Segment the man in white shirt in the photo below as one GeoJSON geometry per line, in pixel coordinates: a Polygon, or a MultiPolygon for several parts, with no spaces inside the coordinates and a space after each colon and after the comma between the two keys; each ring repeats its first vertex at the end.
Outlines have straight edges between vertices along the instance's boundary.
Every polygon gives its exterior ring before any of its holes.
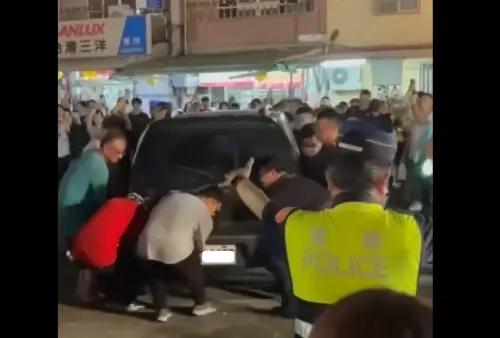
{"type": "Polygon", "coordinates": [[[409,110],[411,119],[410,126],[410,138],[408,146],[407,144],[409,157],[407,163],[408,176],[405,189],[407,198],[410,203],[410,210],[419,211],[429,203],[430,199],[430,188],[428,179],[422,177],[422,167],[425,160],[425,151],[427,143],[433,136],[433,125],[432,121],[433,107],[433,98],[432,94],[421,92],[414,94],[414,89],[415,83],[412,79],[408,93],[411,98],[409,110]]]}
{"type": "Polygon", "coordinates": [[[157,313],[157,321],[166,322],[172,315],[167,303],[168,291],[168,286],[177,276],[182,278],[186,283],[192,294],[195,304],[193,311],[193,315],[200,316],[216,312],[216,308],[207,302],[204,287],[204,280],[200,257],[205,243],[213,228],[213,217],[220,207],[221,191],[215,186],[209,186],[194,194],[190,194],[182,192],[173,192],[161,199],[151,212],[146,225],[138,240],[137,253],[145,262],[147,272],[150,277],[150,286],[152,290],[153,305],[157,313]]]}

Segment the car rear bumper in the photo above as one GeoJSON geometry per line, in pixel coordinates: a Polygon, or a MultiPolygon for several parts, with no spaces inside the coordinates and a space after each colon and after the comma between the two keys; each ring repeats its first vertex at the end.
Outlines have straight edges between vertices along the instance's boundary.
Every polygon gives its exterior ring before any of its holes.
{"type": "Polygon", "coordinates": [[[206,244],[209,245],[236,245],[236,264],[232,265],[206,265],[205,267],[212,269],[231,270],[242,270],[254,265],[254,256],[258,238],[258,234],[252,235],[214,235],[210,237],[206,244]]]}

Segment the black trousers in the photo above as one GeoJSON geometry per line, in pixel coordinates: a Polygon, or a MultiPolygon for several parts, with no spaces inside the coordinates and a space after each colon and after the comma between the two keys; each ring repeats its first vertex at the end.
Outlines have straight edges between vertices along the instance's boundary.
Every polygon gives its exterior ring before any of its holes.
{"type": "MultiPolygon", "coordinates": [[[[73,262],[79,270],[78,284],[76,294],[78,298],[96,298],[101,292],[106,300],[115,303],[122,305],[127,305],[135,301],[140,293],[146,282],[146,277],[138,259],[137,259],[133,250],[119,250],[117,260],[113,265],[101,268],[90,267],[80,263],[77,261],[73,262]]],[[[71,239],[67,239],[67,247],[71,249],[71,239]]]]}
{"type": "Polygon", "coordinates": [[[271,256],[266,264],[266,269],[272,274],[275,279],[277,285],[281,300],[281,306],[283,310],[288,311],[292,314],[294,314],[296,310],[296,302],[294,294],[293,296],[292,283],[288,265],[285,257],[273,257],[271,256]]]}
{"type": "Polygon", "coordinates": [[[77,300],[81,302],[88,303],[94,302],[99,300],[99,295],[101,283],[102,276],[102,272],[98,270],[86,267],[76,264],[78,271],[78,278],[75,292],[75,296],[77,300]]]}
{"type": "Polygon", "coordinates": [[[107,301],[123,305],[127,305],[135,301],[146,283],[146,277],[139,261],[132,252],[123,252],[125,253],[120,253],[114,265],[98,271],[98,283],[99,289],[104,295],[107,301]]]}
{"type": "Polygon", "coordinates": [[[185,259],[175,264],[166,264],[156,261],[144,261],[145,269],[148,275],[149,284],[152,293],[153,307],[156,310],[168,308],[169,286],[178,281],[185,283],[191,294],[196,305],[204,304],[206,300],[204,276],[198,250],[194,250],[192,254],[185,259]]]}

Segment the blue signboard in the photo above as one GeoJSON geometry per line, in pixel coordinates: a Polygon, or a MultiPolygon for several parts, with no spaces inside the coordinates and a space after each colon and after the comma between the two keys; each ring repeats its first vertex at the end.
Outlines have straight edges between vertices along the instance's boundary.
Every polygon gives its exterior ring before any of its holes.
{"type": "Polygon", "coordinates": [[[146,55],[147,53],[146,19],[146,17],[141,15],[135,16],[128,16],[124,18],[124,25],[122,31],[120,42],[118,49],[118,55],[146,55]]]}

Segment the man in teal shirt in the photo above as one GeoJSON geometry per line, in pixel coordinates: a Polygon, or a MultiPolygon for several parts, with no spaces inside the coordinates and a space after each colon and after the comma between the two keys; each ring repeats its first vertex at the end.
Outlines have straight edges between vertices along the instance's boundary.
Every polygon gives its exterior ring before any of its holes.
{"type": "Polygon", "coordinates": [[[121,159],[126,147],[125,135],[115,129],[107,132],[101,141],[100,149],[87,151],[71,164],[61,181],[58,194],[58,206],[60,245],[67,245],[73,235],[92,215],[107,199],[107,188],[109,173],[107,163],[115,163],[121,159]]]}

